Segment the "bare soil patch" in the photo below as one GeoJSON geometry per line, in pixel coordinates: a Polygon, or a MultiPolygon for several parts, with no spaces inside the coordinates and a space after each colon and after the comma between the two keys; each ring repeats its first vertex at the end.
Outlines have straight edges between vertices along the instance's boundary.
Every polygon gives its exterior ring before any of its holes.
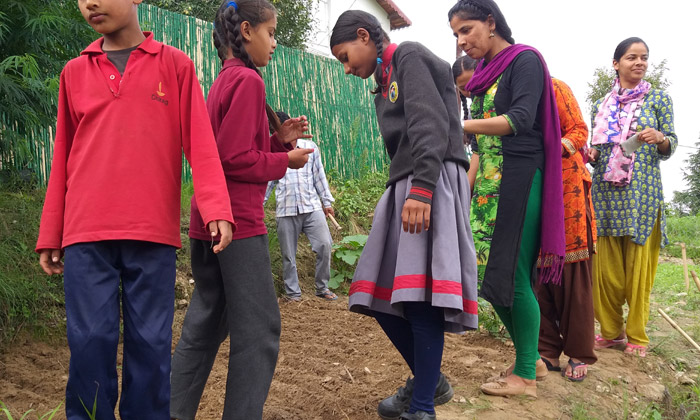
{"type": "MultiPolygon", "coordinates": [[[[283,325],[280,356],[264,415],[265,420],[377,419],[376,408],[379,401],[402,385],[409,373],[399,355],[372,319],[347,311],[347,297],[342,297],[336,302],[327,302],[308,294],[301,303],[280,303],[283,325]]],[[[589,378],[581,383],[571,383],[553,372],[538,385],[538,399],[488,397],[480,393],[479,386],[485,379],[505,368],[515,358],[512,346],[483,332],[471,332],[464,335],[447,334],[443,369],[456,390],[454,401],[438,408],[438,418],[445,420],[458,419],[569,419],[577,409],[602,418],[622,418],[625,412],[632,418],[649,406],[651,400],[639,393],[646,385],[664,383],[674,376],[669,363],[654,355],[642,359],[624,355],[621,351],[610,349],[599,352],[600,361],[589,368],[589,378]]],[[[62,402],[67,377],[69,354],[65,342],[50,344],[25,339],[19,340],[0,358],[0,397],[16,415],[32,409],[44,414],[62,402]]],[[[225,389],[228,344],[227,340],[222,346],[200,405],[198,419],[220,419],[225,389]]],[[[186,309],[176,310],[174,327],[175,343],[179,334],[186,309]]],[[[255,375],[255,367],[251,366],[250,374],[255,375]]],[[[689,363],[698,365],[693,358],[689,363]]]]}

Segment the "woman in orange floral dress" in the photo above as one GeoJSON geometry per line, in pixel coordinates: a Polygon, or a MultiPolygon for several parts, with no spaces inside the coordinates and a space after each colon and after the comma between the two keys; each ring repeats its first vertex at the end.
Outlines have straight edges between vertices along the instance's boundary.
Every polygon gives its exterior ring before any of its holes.
{"type": "Polygon", "coordinates": [[[588,364],[594,363],[597,359],[594,350],[594,318],[592,294],[592,277],[591,258],[595,249],[596,231],[590,194],[591,177],[584,163],[582,150],[587,142],[588,131],[579,106],[570,88],[560,80],[552,79],[559,113],[562,137],[562,168],[563,172],[566,249],[565,263],[561,284],[537,282],[534,286],[540,307],[541,319],[538,349],[549,370],[561,371],[559,359],[562,352],[570,358],[562,373],[568,380],[581,381],[586,377],[588,364]]]}

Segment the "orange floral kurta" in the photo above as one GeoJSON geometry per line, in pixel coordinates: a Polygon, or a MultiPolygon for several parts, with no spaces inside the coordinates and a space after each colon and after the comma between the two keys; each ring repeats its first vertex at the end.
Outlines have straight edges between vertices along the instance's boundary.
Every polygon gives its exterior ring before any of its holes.
{"type": "MultiPolygon", "coordinates": [[[[566,263],[581,261],[591,258],[587,241],[586,200],[590,210],[593,211],[590,193],[591,183],[591,176],[583,161],[582,155],[578,152],[586,144],[588,136],[588,130],[583,118],[580,108],[569,86],[557,79],[552,78],[559,115],[562,137],[562,160],[565,222],[566,246],[566,263]]],[[[593,242],[592,250],[595,246],[596,234],[595,217],[593,217],[591,226],[593,242]]]]}

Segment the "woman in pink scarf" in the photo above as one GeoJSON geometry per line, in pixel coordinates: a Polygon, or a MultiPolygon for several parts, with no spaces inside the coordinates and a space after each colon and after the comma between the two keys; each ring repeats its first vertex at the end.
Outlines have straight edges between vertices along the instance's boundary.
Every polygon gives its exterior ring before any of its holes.
{"type": "Polygon", "coordinates": [[[593,258],[593,292],[595,315],[601,326],[601,334],[595,337],[595,345],[597,349],[626,345],[625,353],[645,357],[649,340],[645,330],[649,315],[649,299],[656,271],[660,249],[668,243],[665,231],[664,203],[659,164],[670,157],[678,146],[674,129],[672,99],[663,91],[652,87],[644,78],[648,65],[649,50],[645,42],[638,38],[629,38],[620,43],[614,53],[613,64],[618,76],[611,91],[594,106],[592,147],[589,151],[589,159],[595,170],[592,177],[592,194],[598,232],[597,253],[593,258]],[[623,145],[627,139],[637,149],[625,154],[623,145]],[[630,308],[625,326],[622,307],[626,301],[630,308]],[[631,137],[636,134],[636,142],[631,137]]]}

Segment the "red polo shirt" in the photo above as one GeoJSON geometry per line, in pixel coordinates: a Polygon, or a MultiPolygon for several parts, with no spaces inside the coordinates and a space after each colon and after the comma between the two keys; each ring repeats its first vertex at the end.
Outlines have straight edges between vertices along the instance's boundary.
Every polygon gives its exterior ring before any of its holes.
{"type": "MultiPolygon", "coordinates": [[[[263,201],[268,181],[280,179],[285,175],[288,164],[288,156],[286,152],[293,149],[288,145],[282,145],[275,135],[270,136],[266,108],[265,84],[256,71],[245,66],[241,60],[235,58],[226,61],[207,98],[207,106],[226,179],[232,208],[236,213],[237,229],[232,238],[242,239],[267,233],[264,221],[263,201]]],[[[192,203],[190,238],[206,240],[210,237],[202,227],[199,197],[194,197],[192,203]]]]}
{"type": "Polygon", "coordinates": [[[201,90],[192,61],[182,52],[154,40],[151,33],[145,32],[146,40],[131,54],[123,78],[102,50],[102,37],[90,45],[78,57],[68,62],[61,75],[53,160],[36,249],[59,249],[76,243],[109,240],[140,240],[180,247],[180,204],[182,157],[183,150],[193,169],[195,195],[201,204],[203,219],[202,223],[217,220],[233,221],[222,170],[201,90]]]}

